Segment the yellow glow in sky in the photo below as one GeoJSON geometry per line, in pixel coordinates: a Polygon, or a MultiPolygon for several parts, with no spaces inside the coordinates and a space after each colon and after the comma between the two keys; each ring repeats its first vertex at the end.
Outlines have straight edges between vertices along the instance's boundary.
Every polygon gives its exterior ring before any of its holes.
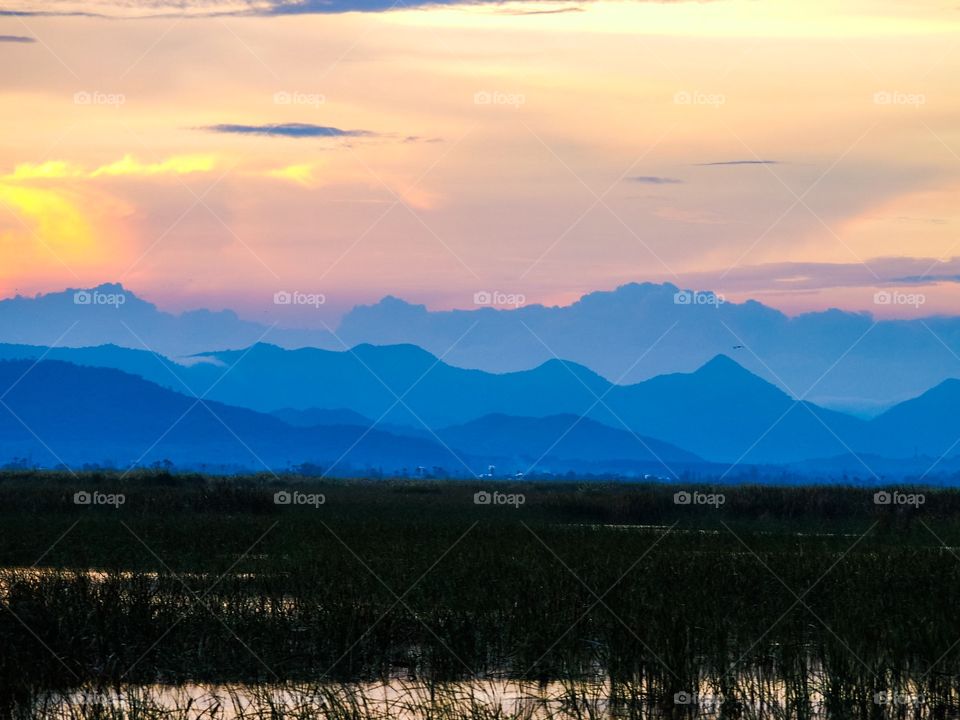
{"type": "Polygon", "coordinates": [[[96,242],[93,228],[78,205],[71,199],[56,191],[46,189],[0,184],[0,207],[4,207],[15,215],[16,220],[12,222],[5,221],[0,230],[3,239],[0,245],[0,263],[7,271],[21,267],[25,262],[49,252],[54,262],[86,262],[95,259],[96,242]]]}
{"type": "MultiPolygon", "coordinates": [[[[164,305],[189,308],[188,294],[243,311],[279,287],[314,287],[330,299],[324,313],[393,294],[436,308],[471,306],[472,289],[497,288],[545,303],[633,281],[695,282],[732,296],[767,298],[786,311],[835,305],[873,312],[846,289],[862,275],[872,283],[945,268],[934,260],[959,257],[960,99],[960,10],[936,0],[777,0],[534,2],[475,2],[377,12],[257,13],[281,0],[192,4],[15,0],[5,8],[78,10],[109,15],[0,17],[0,35],[33,35],[36,43],[0,43],[0,99],[17,111],[0,116],[0,174],[4,257],[43,238],[86,283],[126,282],[164,305]],[[802,289],[784,281],[792,263],[804,265],[802,289]],[[845,264],[874,269],[883,277],[846,271],[845,264]]],[[[63,264],[49,253],[31,256],[34,291],[61,289],[63,264]]],[[[945,279],[929,278],[927,311],[948,311],[956,304],[945,279]]],[[[353,0],[331,0],[340,10],[353,0]]]]}
{"type": "Polygon", "coordinates": [[[39,164],[25,163],[17,165],[13,172],[1,178],[8,181],[43,180],[73,178],[95,178],[105,176],[125,176],[182,175],[186,174],[211,171],[215,165],[215,158],[211,155],[194,155],[174,157],[155,163],[142,163],[132,155],[128,154],[121,159],[88,171],[62,160],[48,161],[39,164]]]}

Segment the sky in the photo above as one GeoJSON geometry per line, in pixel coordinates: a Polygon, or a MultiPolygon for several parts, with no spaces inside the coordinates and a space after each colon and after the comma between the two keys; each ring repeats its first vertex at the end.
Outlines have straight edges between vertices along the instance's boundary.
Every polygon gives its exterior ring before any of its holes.
{"type": "Polygon", "coordinates": [[[390,2],[383,0],[149,1],[11,0],[0,19],[0,297],[119,282],[165,309],[232,308],[248,317],[304,326],[329,321],[353,306],[391,294],[435,308],[472,308],[477,291],[496,291],[547,304],[567,304],[587,292],[635,281],[664,281],[741,300],[752,297],[791,313],[835,307],[903,317],[956,312],[960,295],[960,7],[939,1],[838,3],[816,0],[673,2],[618,1],[390,2]],[[292,310],[273,303],[276,292],[319,294],[326,302],[292,310]],[[877,303],[878,290],[903,301],[877,303]]]}

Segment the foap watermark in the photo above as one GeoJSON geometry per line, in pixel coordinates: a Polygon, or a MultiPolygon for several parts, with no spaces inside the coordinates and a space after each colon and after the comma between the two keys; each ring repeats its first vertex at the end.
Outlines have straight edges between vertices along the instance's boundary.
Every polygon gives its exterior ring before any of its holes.
{"type": "Polygon", "coordinates": [[[525,304],[526,300],[525,295],[518,293],[509,293],[498,291],[489,291],[483,290],[475,292],[473,296],[474,304],[480,306],[505,306],[517,308],[525,304]]]}
{"type": "Polygon", "coordinates": [[[308,293],[297,291],[277,291],[272,298],[275,305],[296,306],[312,306],[317,308],[326,303],[326,295],[319,293],[308,293]]]}
{"type": "Polygon", "coordinates": [[[708,291],[696,291],[682,290],[675,293],[673,300],[675,305],[696,306],[711,306],[718,307],[726,302],[725,297],[721,294],[708,291]]]}
{"type": "Polygon", "coordinates": [[[910,306],[918,308],[926,303],[926,296],[921,293],[909,293],[896,290],[882,290],[875,293],[873,297],[874,304],[879,305],[904,306],[910,306]]]}
{"type": "Polygon", "coordinates": [[[925,495],[921,493],[907,493],[895,490],[891,491],[882,490],[875,493],[873,499],[875,505],[912,506],[910,507],[918,508],[925,503],[925,495]]]}
{"type": "Polygon", "coordinates": [[[516,109],[525,104],[526,100],[525,95],[518,93],[482,90],[474,93],[473,99],[474,105],[495,106],[506,106],[516,109]]]}
{"type": "Polygon", "coordinates": [[[73,94],[73,101],[75,105],[119,107],[126,103],[126,96],[121,93],[110,93],[98,91],[79,91],[73,94]]]}
{"type": "Polygon", "coordinates": [[[525,495],[518,493],[504,493],[496,491],[492,492],[484,491],[477,491],[472,498],[475,505],[513,506],[516,509],[525,504],[525,495]]]}
{"type": "Polygon", "coordinates": [[[309,506],[317,508],[326,503],[325,495],[318,493],[307,493],[296,491],[285,491],[279,491],[274,494],[274,504],[277,505],[309,506]]]}
{"type": "Polygon", "coordinates": [[[873,694],[873,700],[876,705],[885,706],[892,706],[904,708],[914,708],[922,706],[926,699],[923,694],[886,691],[881,691],[873,694]]]}
{"type": "Polygon", "coordinates": [[[89,291],[83,290],[74,293],[73,298],[74,305],[89,306],[106,306],[118,308],[126,303],[126,294],[121,292],[115,293],[105,293],[98,290],[89,291]]]}
{"type": "Polygon", "coordinates": [[[674,705],[695,706],[707,713],[714,713],[721,707],[722,701],[720,696],[712,694],[683,691],[673,694],[674,705]]]}
{"type": "Polygon", "coordinates": [[[717,108],[726,103],[726,98],[724,94],[707,92],[696,90],[692,91],[684,90],[680,90],[675,93],[673,97],[674,104],[681,105],[707,106],[717,108]]]}
{"type": "Polygon", "coordinates": [[[921,93],[913,93],[898,91],[890,91],[884,90],[873,93],[873,103],[877,105],[888,105],[907,106],[917,108],[922,105],[926,104],[926,96],[921,93]]]}
{"type": "Polygon", "coordinates": [[[679,491],[674,494],[673,499],[675,505],[688,505],[709,506],[716,509],[725,504],[725,495],[720,493],[704,493],[697,491],[679,491]]]}
{"type": "Polygon", "coordinates": [[[280,105],[307,106],[317,108],[326,103],[326,99],[325,95],[318,93],[312,93],[296,91],[278,91],[273,94],[273,104],[280,105]]]}
{"type": "Polygon", "coordinates": [[[73,502],[76,505],[91,506],[110,506],[117,509],[125,503],[125,495],[120,493],[107,493],[96,491],[79,491],[73,494],[73,502]]]}

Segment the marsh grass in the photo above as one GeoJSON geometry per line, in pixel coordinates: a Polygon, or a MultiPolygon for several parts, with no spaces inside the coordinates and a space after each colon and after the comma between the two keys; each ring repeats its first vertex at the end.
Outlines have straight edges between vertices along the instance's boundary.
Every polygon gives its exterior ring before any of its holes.
{"type": "Polygon", "coordinates": [[[526,485],[501,488],[527,494],[522,509],[473,505],[474,483],[349,482],[319,483],[300,478],[212,478],[159,475],[32,476],[0,475],[0,715],[61,718],[243,717],[580,718],[764,717],[947,718],[957,714],[960,661],[960,498],[955,491],[928,489],[922,508],[876,506],[868,488],[722,487],[727,499],[721,510],[674,505],[674,487],[651,485],[526,485]],[[72,493],[86,487],[127,495],[120,509],[74,506],[72,493]],[[289,486],[326,494],[320,508],[276,506],[272,493],[289,486]],[[209,707],[182,689],[196,685],[236,688],[209,707]],[[494,697],[497,681],[523,684],[523,702],[510,707],[494,697]],[[387,705],[372,689],[386,682],[402,689],[387,705]]]}
{"type": "Polygon", "coordinates": [[[12,709],[12,717],[60,720],[175,718],[186,720],[258,720],[284,718],[347,720],[386,720],[391,717],[408,720],[609,720],[687,718],[809,718],[813,720],[844,717],[900,718],[941,718],[954,716],[949,707],[934,699],[923,699],[910,703],[879,705],[871,698],[832,708],[818,689],[805,698],[791,695],[789,684],[779,679],[759,688],[743,677],[740,694],[715,695],[706,686],[692,703],[665,705],[649,695],[643,682],[615,684],[608,681],[557,681],[542,684],[512,681],[477,681],[450,683],[429,683],[394,679],[383,683],[271,684],[247,685],[126,686],[109,690],[86,687],[63,693],[45,693],[34,697],[29,705],[12,709]]]}

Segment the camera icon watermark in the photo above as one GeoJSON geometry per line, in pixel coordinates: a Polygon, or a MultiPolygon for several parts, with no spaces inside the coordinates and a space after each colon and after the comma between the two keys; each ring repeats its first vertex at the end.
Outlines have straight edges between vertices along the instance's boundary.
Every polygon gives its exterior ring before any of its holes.
{"type": "Polygon", "coordinates": [[[98,491],[79,491],[73,494],[73,504],[85,506],[110,506],[117,509],[124,504],[126,499],[124,494],[118,493],[105,493],[98,491]]]}
{"type": "Polygon", "coordinates": [[[708,291],[707,292],[684,290],[674,293],[673,299],[674,305],[691,306],[711,306],[718,307],[726,302],[724,295],[708,291]]]}
{"type": "Polygon", "coordinates": [[[698,693],[685,691],[681,691],[673,694],[673,700],[675,705],[688,706],[694,706],[698,707],[710,715],[715,712],[721,707],[721,699],[718,695],[698,693]]]}
{"type": "Polygon", "coordinates": [[[475,505],[511,506],[516,509],[525,504],[525,495],[518,493],[508,493],[481,491],[477,491],[472,498],[475,505]]]}
{"type": "Polygon", "coordinates": [[[925,504],[925,495],[921,493],[905,493],[897,490],[889,491],[883,490],[875,493],[873,497],[873,501],[875,505],[893,506],[907,506],[917,508],[925,504]]]}
{"type": "Polygon", "coordinates": [[[326,503],[325,495],[318,493],[305,493],[297,491],[291,491],[283,490],[275,493],[273,499],[275,505],[290,506],[309,506],[317,508],[326,503]]]}
{"type": "Polygon", "coordinates": [[[705,92],[697,90],[692,91],[684,90],[680,90],[675,93],[673,97],[673,104],[680,105],[707,106],[709,107],[718,108],[726,103],[726,96],[720,93],[705,92]]]}
{"type": "Polygon", "coordinates": [[[326,303],[326,295],[319,293],[306,293],[298,291],[288,291],[282,290],[274,293],[273,299],[274,305],[291,306],[311,306],[317,308],[326,303]]]}
{"type": "Polygon", "coordinates": [[[874,704],[882,706],[894,706],[904,708],[914,708],[921,707],[924,703],[926,698],[923,694],[886,691],[881,691],[874,693],[873,698],[874,704]]]}
{"type": "Polygon", "coordinates": [[[307,106],[317,108],[326,103],[326,99],[325,95],[317,93],[308,93],[297,91],[278,91],[273,94],[273,103],[277,105],[294,106],[307,106]]]}
{"type": "Polygon", "coordinates": [[[911,93],[899,91],[893,91],[884,90],[873,93],[873,102],[875,105],[892,106],[907,106],[916,108],[926,104],[926,96],[921,93],[911,93]]]}
{"type": "Polygon", "coordinates": [[[500,306],[517,308],[525,304],[526,298],[524,294],[518,293],[507,293],[499,291],[490,291],[482,290],[474,293],[473,298],[474,304],[478,306],[500,306]]]}
{"type": "Polygon", "coordinates": [[[687,506],[691,505],[712,507],[716,509],[725,504],[725,495],[720,493],[704,493],[696,491],[691,492],[683,490],[675,493],[673,497],[673,501],[675,505],[680,505],[687,506]]]}
{"type": "Polygon", "coordinates": [[[882,290],[875,293],[873,297],[873,301],[875,305],[893,306],[911,306],[918,309],[927,302],[925,294],[919,293],[908,293],[896,290],[882,290]]]}
{"type": "Polygon", "coordinates": [[[510,93],[499,91],[491,91],[483,90],[474,93],[473,99],[474,105],[493,106],[505,106],[517,109],[526,103],[526,99],[525,95],[518,93],[510,93]]]}
{"type": "Polygon", "coordinates": [[[75,105],[90,106],[99,106],[120,107],[126,103],[126,96],[121,93],[107,93],[99,91],[79,91],[73,94],[73,102],[75,105]]]}
{"type": "Polygon", "coordinates": [[[125,293],[104,293],[97,290],[90,291],[82,290],[74,292],[73,299],[73,304],[83,306],[105,306],[117,308],[117,309],[126,303],[127,298],[125,293]]]}

